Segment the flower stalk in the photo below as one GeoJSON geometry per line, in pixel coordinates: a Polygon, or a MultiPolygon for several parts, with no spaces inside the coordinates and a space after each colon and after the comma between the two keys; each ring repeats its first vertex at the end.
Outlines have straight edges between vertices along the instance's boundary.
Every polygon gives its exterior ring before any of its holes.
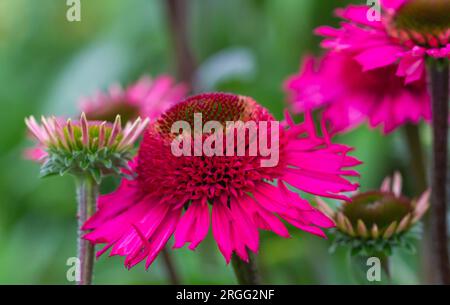
{"type": "Polygon", "coordinates": [[[81,176],[77,178],[77,190],[78,212],[78,251],[77,255],[80,263],[80,278],[78,284],[81,285],[88,285],[92,284],[92,279],[94,263],[94,250],[95,246],[88,241],[82,238],[85,232],[82,229],[83,224],[95,213],[97,199],[99,192],[99,186],[90,176],[81,176]]]}
{"type": "Polygon", "coordinates": [[[349,273],[350,277],[354,283],[359,285],[374,284],[380,284],[385,285],[392,284],[392,281],[390,265],[390,257],[382,253],[373,253],[369,255],[357,256],[352,255],[349,251],[348,262],[349,273]],[[379,274],[379,280],[374,281],[374,280],[369,278],[368,267],[373,266],[371,262],[370,264],[372,258],[378,258],[379,260],[381,269],[379,273],[376,271],[370,272],[371,277],[379,274]]]}
{"type": "Polygon", "coordinates": [[[392,280],[390,266],[390,257],[384,254],[381,254],[377,257],[379,257],[381,263],[381,267],[383,271],[384,271],[387,278],[387,281],[390,283],[392,280]]]}
{"type": "Polygon", "coordinates": [[[186,83],[190,86],[192,86],[193,79],[196,66],[195,59],[189,44],[189,39],[187,31],[188,27],[188,14],[189,2],[181,0],[167,0],[167,10],[168,18],[172,34],[176,55],[176,60],[178,75],[182,81],[186,83]]]}
{"type": "Polygon", "coordinates": [[[447,185],[447,167],[448,135],[449,69],[448,59],[430,59],[428,67],[430,79],[430,90],[432,98],[432,110],[433,116],[432,120],[433,132],[433,136],[432,159],[433,159],[431,184],[432,192],[431,198],[430,221],[431,243],[433,259],[433,272],[435,276],[434,282],[440,284],[450,284],[450,274],[449,257],[447,245],[447,193],[446,189],[447,185]]]}
{"type": "MultiPolygon", "coordinates": [[[[428,186],[426,164],[420,133],[420,129],[418,124],[406,124],[403,129],[407,146],[410,153],[410,163],[414,177],[414,184],[417,193],[413,195],[417,195],[426,190],[428,186]]],[[[424,225],[424,229],[422,233],[421,248],[421,264],[423,283],[431,283],[433,276],[431,270],[432,259],[431,254],[430,237],[431,235],[428,215],[424,215],[423,219],[424,225]]]]}
{"type": "Polygon", "coordinates": [[[256,259],[255,255],[249,252],[248,255],[248,262],[241,260],[237,255],[233,255],[231,260],[232,264],[237,280],[239,285],[260,285],[261,283],[260,275],[256,263],[256,259]]]}
{"type": "Polygon", "coordinates": [[[162,251],[162,255],[166,269],[167,272],[169,277],[170,283],[173,285],[179,285],[180,283],[180,278],[178,274],[177,269],[175,265],[172,257],[170,253],[166,247],[162,251]]]}
{"type": "Polygon", "coordinates": [[[413,195],[419,195],[427,189],[427,177],[424,153],[421,142],[420,131],[419,125],[415,124],[406,124],[404,127],[404,132],[408,148],[410,152],[411,156],[411,166],[413,170],[414,175],[417,194],[413,195]]]}

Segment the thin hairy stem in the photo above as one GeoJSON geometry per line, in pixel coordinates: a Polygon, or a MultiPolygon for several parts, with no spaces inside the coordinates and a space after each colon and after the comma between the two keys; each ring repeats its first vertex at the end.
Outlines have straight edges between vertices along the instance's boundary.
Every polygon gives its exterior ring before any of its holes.
{"type": "Polygon", "coordinates": [[[78,257],[80,264],[80,279],[78,283],[80,285],[90,285],[92,281],[94,262],[94,246],[89,241],[82,239],[84,233],[81,228],[86,221],[95,213],[98,194],[98,186],[92,178],[88,177],[78,177],[77,182],[78,213],[78,257]]]}
{"type": "Polygon", "coordinates": [[[249,252],[249,261],[245,262],[238,257],[237,255],[233,255],[231,262],[238,282],[241,285],[257,285],[261,284],[261,281],[256,262],[255,261],[255,255],[249,252]]]}

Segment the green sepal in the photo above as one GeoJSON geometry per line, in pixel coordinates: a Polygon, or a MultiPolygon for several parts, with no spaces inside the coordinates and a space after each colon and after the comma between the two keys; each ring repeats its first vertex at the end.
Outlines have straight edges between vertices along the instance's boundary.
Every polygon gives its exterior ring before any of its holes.
{"type": "Polygon", "coordinates": [[[332,242],[329,249],[329,253],[334,253],[338,247],[348,247],[352,256],[369,256],[382,254],[388,256],[392,255],[393,251],[396,249],[402,249],[410,253],[415,253],[416,249],[415,246],[415,242],[420,239],[421,225],[418,224],[404,232],[396,234],[387,239],[381,237],[374,239],[351,236],[336,229],[330,230],[332,234],[332,242]]]}
{"type": "Polygon", "coordinates": [[[48,150],[49,157],[45,163],[41,166],[40,173],[40,177],[48,177],[54,175],[64,175],[68,173],[75,175],[81,175],[86,174],[92,177],[98,185],[103,177],[109,175],[113,175],[122,176],[122,170],[129,170],[128,162],[132,159],[133,155],[129,151],[119,152],[110,149],[104,148],[96,152],[92,152],[87,150],[78,150],[74,151],[60,150],[52,148],[48,150]]]}
{"type": "Polygon", "coordinates": [[[90,168],[89,171],[92,177],[98,185],[99,183],[100,185],[102,178],[102,174],[100,169],[96,168],[90,168]]]}

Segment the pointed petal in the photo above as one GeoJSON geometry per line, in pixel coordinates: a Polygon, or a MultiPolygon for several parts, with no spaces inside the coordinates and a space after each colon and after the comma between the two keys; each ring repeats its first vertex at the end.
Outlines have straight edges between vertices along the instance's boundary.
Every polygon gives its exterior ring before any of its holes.
{"type": "Polygon", "coordinates": [[[196,201],[191,203],[185,214],[183,215],[178,224],[174,235],[175,241],[174,248],[178,248],[183,247],[185,243],[190,242],[189,249],[194,250],[201,241],[205,238],[208,233],[210,224],[209,209],[207,202],[196,201]]]}
{"type": "Polygon", "coordinates": [[[367,238],[368,236],[368,231],[366,226],[362,220],[360,219],[358,219],[357,224],[357,231],[358,235],[363,236],[361,237],[367,238]]]}
{"type": "Polygon", "coordinates": [[[417,201],[415,205],[414,216],[412,222],[413,223],[417,222],[425,213],[428,209],[430,205],[429,199],[431,193],[431,189],[428,189],[423,193],[417,201]]]}
{"type": "Polygon", "coordinates": [[[395,232],[395,230],[397,226],[397,222],[395,221],[388,226],[383,235],[384,240],[385,239],[389,239],[395,232]]]}
{"type": "Polygon", "coordinates": [[[349,219],[345,216],[344,217],[344,221],[347,231],[351,236],[355,236],[355,232],[351,223],[349,219]]]}
{"type": "Polygon", "coordinates": [[[371,231],[372,238],[376,239],[377,238],[379,237],[379,230],[377,225],[375,224],[373,224],[371,231]]]}
{"type": "Polygon", "coordinates": [[[89,133],[88,124],[85,113],[83,112],[81,115],[80,121],[82,132],[82,142],[84,147],[88,147],[89,145],[89,133]]]}
{"type": "Polygon", "coordinates": [[[319,210],[320,210],[324,213],[331,218],[334,218],[335,216],[335,212],[329,206],[326,202],[319,197],[316,196],[315,199],[317,203],[319,210]]]}
{"type": "Polygon", "coordinates": [[[398,197],[402,196],[401,195],[402,183],[402,177],[400,173],[401,172],[396,171],[394,174],[393,181],[392,190],[394,194],[398,197]]]}
{"type": "Polygon", "coordinates": [[[115,140],[116,140],[117,135],[121,132],[122,127],[121,126],[121,119],[120,115],[117,115],[111,131],[110,137],[109,137],[107,145],[108,147],[113,145],[115,140]]]}
{"type": "Polygon", "coordinates": [[[387,176],[389,177],[384,178],[384,179],[381,185],[380,190],[383,192],[390,192],[391,190],[391,177],[387,176]]]}
{"type": "Polygon", "coordinates": [[[410,224],[411,218],[411,214],[408,213],[400,222],[396,230],[396,233],[399,233],[407,229],[410,224]]]}
{"type": "Polygon", "coordinates": [[[220,251],[224,257],[227,263],[230,263],[231,257],[233,251],[232,247],[231,230],[231,220],[232,218],[229,211],[227,207],[221,203],[216,202],[213,206],[212,211],[212,226],[213,234],[218,246],[220,251]]]}

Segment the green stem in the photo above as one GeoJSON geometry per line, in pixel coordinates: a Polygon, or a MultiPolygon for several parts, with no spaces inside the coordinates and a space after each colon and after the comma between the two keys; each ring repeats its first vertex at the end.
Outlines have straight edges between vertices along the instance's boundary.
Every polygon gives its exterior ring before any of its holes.
{"type": "Polygon", "coordinates": [[[162,251],[162,255],[166,268],[169,278],[171,284],[174,285],[179,285],[180,283],[179,274],[178,276],[177,270],[174,263],[169,251],[165,248],[162,251]]]}
{"type": "Polygon", "coordinates": [[[78,215],[78,257],[80,264],[80,278],[79,285],[90,285],[92,282],[92,278],[94,262],[94,250],[95,246],[90,243],[89,241],[82,239],[84,233],[81,229],[83,225],[95,212],[98,193],[98,185],[91,177],[78,177],[77,180],[78,215]]]}
{"type": "Polygon", "coordinates": [[[249,252],[249,261],[247,262],[242,261],[238,256],[234,254],[231,261],[237,280],[240,285],[260,285],[261,281],[253,253],[249,252]]]}
{"type": "Polygon", "coordinates": [[[415,180],[416,190],[416,194],[414,195],[419,195],[424,192],[427,188],[427,180],[425,160],[424,153],[421,142],[419,126],[415,124],[406,124],[404,128],[406,140],[411,156],[411,166],[413,170],[415,180]]]}
{"type": "Polygon", "coordinates": [[[182,81],[192,87],[192,84],[196,67],[195,59],[189,43],[188,27],[189,5],[190,5],[189,1],[181,0],[166,0],[168,19],[172,35],[175,51],[178,76],[180,77],[182,81]]]}
{"type": "Polygon", "coordinates": [[[381,266],[386,275],[387,279],[387,280],[390,284],[392,280],[391,276],[390,263],[390,261],[389,256],[383,254],[378,256],[380,260],[381,266]]]}
{"type": "Polygon", "coordinates": [[[432,192],[431,196],[430,219],[431,246],[433,258],[433,266],[432,271],[435,277],[434,282],[438,284],[450,284],[450,274],[449,257],[447,245],[447,186],[447,167],[448,133],[449,71],[449,65],[447,59],[439,60],[430,59],[428,68],[429,72],[432,101],[432,110],[433,142],[432,155],[433,159],[431,185],[432,192]]]}
{"type": "MultiPolygon", "coordinates": [[[[420,135],[419,125],[413,124],[406,124],[404,127],[404,133],[407,145],[408,146],[411,158],[411,167],[414,175],[415,187],[415,196],[418,196],[426,190],[428,186],[427,180],[426,163],[420,135]]],[[[430,284],[432,281],[433,275],[431,271],[432,259],[430,234],[430,224],[429,215],[427,214],[423,217],[424,228],[421,243],[421,266],[422,280],[424,284],[430,284]]]]}

